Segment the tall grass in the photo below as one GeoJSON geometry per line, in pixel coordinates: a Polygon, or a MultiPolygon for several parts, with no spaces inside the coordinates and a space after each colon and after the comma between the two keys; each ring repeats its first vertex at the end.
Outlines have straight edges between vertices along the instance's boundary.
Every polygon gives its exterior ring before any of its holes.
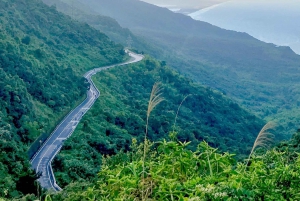
{"type": "Polygon", "coordinates": [[[145,192],[144,184],[145,182],[145,163],[147,144],[147,138],[149,122],[150,115],[153,110],[157,105],[163,101],[164,101],[164,98],[160,96],[162,96],[162,88],[160,85],[160,83],[155,83],[153,86],[148,104],[147,115],[146,122],[146,126],[144,139],[144,143],[143,162],[143,166],[142,179],[143,183],[142,196],[142,200],[144,201],[146,197],[145,192]]]}
{"type": "Polygon", "coordinates": [[[270,132],[269,131],[275,127],[275,124],[272,122],[268,122],[261,130],[258,135],[254,143],[248,158],[246,166],[247,167],[249,163],[251,157],[254,151],[257,147],[262,147],[267,148],[269,147],[269,143],[273,141],[274,135],[270,132]]]}
{"type": "Polygon", "coordinates": [[[180,109],[184,101],[190,96],[192,95],[190,94],[186,96],[185,96],[181,102],[177,110],[177,111],[174,122],[173,129],[173,133],[175,130],[176,123],[180,109]]]}
{"type": "Polygon", "coordinates": [[[150,96],[149,102],[148,103],[147,116],[146,123],[145,140],[147,139],[148,129],[150,115],[154,108],[165,99],[162,96],[161,98],[162,92],[161,94],[162,88],[160,85],[160,83],[155,83],[153,86],[150,96]]]}

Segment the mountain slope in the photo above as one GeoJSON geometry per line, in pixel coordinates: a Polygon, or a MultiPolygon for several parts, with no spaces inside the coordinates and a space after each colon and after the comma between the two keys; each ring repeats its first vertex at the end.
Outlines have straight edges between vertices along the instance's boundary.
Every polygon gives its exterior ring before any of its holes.
{"type": "MultiPolygon", "coordinates": [[[[145,46],[139,49],[151,54],[160,59],[164,60],[179,71],[190,76],[197,81],[220,91],[239,102],[245,108],[259,116],[268,120],[276,120],[280,126],[281,132],[289,135],[295,131],[299,125],[300,113],[298,112],[299,98],[300,57],[294,53],[287,47],[277,47],[272,44],[267,44],[255,39],[247,34],[224,30],[204,22],[196,21],[187,16],[180,14],[173,13],[167,9],[157,7],[140,1],[128,0],[86,0],[88,1],[79,1],[91,10],[91,16],[96,13],[114,18],[124,27],[130,28],[133,33],[139,37],[147,38],[150,42],[151,48],[145,46]],[[160,52],[155,53],[153,46],[160,52]]],[[[54,0],[46,0],[50,3],[54,0]]],[[[114,33],[118,36],[118,31],[114,33]]],[[[67,3],[67,0],[62,0],[67,3]]]]}
{"type": "Polygon", "coordinates": [[[133,137],[140,143],[144,138],[147,105],[152,85],[156,82],[161,82],[163,89],[162,96],[166,99],[152,112],[149,126],[148,139],[154,142],[169,138],[169,134],[173,129],[177,132],[177,138],[181,141],[191,142],[188,147],[195,150],[198,143],[204,140],[214,147],[218,147],[222,152],[231,151],[237,154],[237,158],[243,158],[248,154],[253,142],[263,123],[260,119],[242,109],[235,103],[224,96],[189,80],[163,64],[147,56],[142,62],[124,67],[116,67],[96,75],[94,81],[101,93],[100,97],[92,108],[83,119],[71,137],[67,140],[63,149],[54,160],[53,166],[59,185],[64,186],[73,181],[79,181],[93,179],[100,169],[103,155],[113,155],[122,150],[129,151],[133,137]],[[178,106],[186,95],[189,95],[183,103],[178,114],[177,122],[174,129],[174,120],[178,106]]]}
{"type": "Polygon", "coordinates": [[[164,55],[166,55],[162,48],[157,46],[150,43],[147,38],[134,35],[129,29],[121,27],[118,22],[114,19],[110,17],[99,14],[91,9],[86,5],[82,3],[77,0],[43,0],[44,3],[50,6],[55,6],[56,9],[61,12],[68,15],[74,19],[88,24],[99,30],[109,36],[112,40],[125,46],[130,46],[141,51],[146,51],[152,55],[159,58],[164,55]]]}
{"type": "Polygon", "coordinates": [[[125,60],[123,47],[114,43],[105,35],[85,24],[79,23],[49,7],[37,0],[16,0],[14,1],[0,1],[0,8],[0,126],[0,146],[1,150],[0,157],[0,197],[17,197],[23,194],[32,193],[37,193],[34,182],[36,175],[30,169],[27,152],[32,142],[36,140],[30,154],[31,155],[40,144],[39,140],[44,140],[61,118],[79,102],[85,95],[87,84],[81,75],[88,69],[125,60]],[[37,139],[42,133],[44,138],[37,139]]]}
{"type": "Polygon", "coordinates": [[[167,45],[177,49],[174,51],[187,56],[197,57],[212,63],[225,65],[235,63],[248,67],[257,68],[256,71],[265,66],[271,68],[272,64],[259,62],[261,59],[283,63],[291,62],[295,65],[300,57],[294,54],[290,50],[277,48],[273,45],[260,42],[246,34],[224,30],[204,22],[196,21],[187,16],[171,12],[167,9],[154,6],[141,1],[129,0],[88,0],[86,1],[80,1],[95,11],[103,15],[109,16],[117,20],[121,26],[128,28],[135,33],[148,37],[153,40],[162,42],[163,45],[167,45]],[[286,54],[290,56],[284,59],[276,56],[286,54]],[[253,66],[253,60],[259,63],[259,67],[253,66]],[[270,51],[273,51],[277,54],[269,54],[270,51]]]}

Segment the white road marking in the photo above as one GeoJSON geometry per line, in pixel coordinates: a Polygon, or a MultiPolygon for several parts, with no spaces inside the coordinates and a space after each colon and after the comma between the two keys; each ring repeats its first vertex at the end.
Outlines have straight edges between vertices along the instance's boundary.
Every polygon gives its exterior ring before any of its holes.
{"type": "Polygon", "coordinates": [[[50,136],[30,161],[33,167],[37,163],[34,161],[38,160],[36,171],[37,173],[41,170],[43,174],[40,180],[42,186],[43,180],[45,185],[43,187],[47,188],[51,188],[57,192],[57,189],[62,190],[57,184],[52,170],[51,163],[53,159],[60,150],[62,146],[63,141],[69,137],[74,131],[79,122],[82,117],[92,106],[96,100],[100,96],[100,92],[95,85],[91,78],[91,76],[101,71],[117,66],[121,66],[137,62],[143,59],[142,55],[135,54],[126,50],[133,59],[133,60],[120,64],[99,68],[94,69],[87,72],[84,76],[88,80],[91,85],[90,89],[87,93],[87,98],[78,106],[71,111],[55,129],[50,136]],[[66,122],[69,117],[73,116],[56,138],[52,139],[56,133],[63,123],[67,123],[66,122]],[[66,138],[61,136],[66,130],[68,135],[66,138]],[[74,111],[83,106],[85,107],[79,109],[77,113],[73,114],[74,111]],[[54,140],[51,144],[47,144],[50,140],[54,140]],[[51,169],[49,174],[48,166],[51,169]],[[86,99],[88,101],[86,104],[86,99]],[[52,175],[53,181],[51,178],[52,175]],[[50,183],[50,185],[46,185],[50,183]]]}

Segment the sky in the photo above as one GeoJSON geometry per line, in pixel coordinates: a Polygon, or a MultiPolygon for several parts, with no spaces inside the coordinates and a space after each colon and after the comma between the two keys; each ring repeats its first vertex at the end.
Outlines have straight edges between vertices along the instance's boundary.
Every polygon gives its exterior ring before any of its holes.
{"type": "Polygon", "coordinates": [[[176,7],[190,9],[199,9],[211,6],[217,4],[222,3],[227,1],[229,0],[141,0],[152,4],[153,4],[165,7],[176,7]]]}

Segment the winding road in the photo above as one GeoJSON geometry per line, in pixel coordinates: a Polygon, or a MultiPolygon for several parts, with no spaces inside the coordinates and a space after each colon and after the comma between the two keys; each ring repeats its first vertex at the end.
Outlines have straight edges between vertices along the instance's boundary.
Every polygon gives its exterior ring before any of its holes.
{"type": "Polygon", "coordinates": [[[87,72],[84,76],[90,84],[90,88],[87,92],[87,98],[78,106],[69,113],[61,122],[56,128],[38,151],[34,156],[30,162],[32,167],[37,172],[41,172],[42,174],[39,180],[40,183],[43,188],[50,190],[58,191],[62,190],[56,183],[52,168],[51,163],[54,158],[58,153],[62,147],[65,140],[73,133],[79,122],[83,116],[92,106],[96,100],[100,95],[99,91],[96,87],[91,78],[92,76],[101,71],[117,66],[121,66],[141,61],[143,58],[143,56],[126,50],[126,54],[127,52],[131,58],[129,61],[123,63],[94,69],[87,72]]]}

